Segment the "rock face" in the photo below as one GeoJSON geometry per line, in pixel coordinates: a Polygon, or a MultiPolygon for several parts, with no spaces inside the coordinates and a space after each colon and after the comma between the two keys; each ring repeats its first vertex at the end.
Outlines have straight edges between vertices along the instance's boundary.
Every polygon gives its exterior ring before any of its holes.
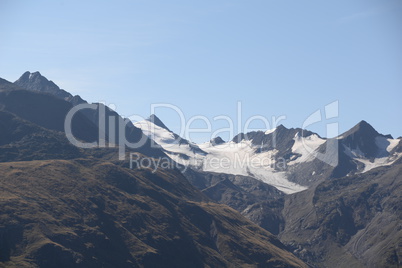
{"type": "MultiPolygon", "coordinates": [[[[66,117],[72,106],[70,103],[46,94],[39,94],[33,91],[19,90],[4,90],[0,92],[0,100],[1,110],[9,112],[14,114],[20,118],[33,123],[47,129],[62,132],[64,132],[64,122],[66,117]]],[[[76,138],[86,142],[92,142],[98,140],[98,128],[86,117],[83,114],[79,113],[73,117],[71,128],[73,134],[76,138]]]]}
{"type": "Polygon", "coordinates": [[[387,138],[393,138],[391,136],[387,136],[379,134],[370,124],[363,120],[342,135],[342,141],[343,145],[353,150],[358,150],[365,156],[369,158],[371,157],[373,158],[381,156],[381,152],[376,143],[376,138],[380,137],[387,138]]]}
{"type": "Polygon", "coordinates": [[[60,89],[54,82],[50,81],[45,77],[40,74],[39,72],[35,72],[31,73],[27,71],[15,82],[16,85],[22,88],[32,91],[36,91],[53,95],[61,99],[68,101],[72,100],[73,96],[69,93],[64,90],[60,89]]]}
{"type": "Polygon", "coordinates": [[[313,135],[313,134],[318,135],[318,134],[299,128],[291,128],[289,129],[282,125],[280,125],[271,132],[255,131],[247,133],[241,133],[233,138],[233,142],[240,142],[243,140],[251,140],[252,144],[260,148],[260,152],[269,151],[274,150],[274,149],[278,151],[277,157],[286,157],[286,160],[290,158],[292,154],[292,147],[295,142],[295,136],[306,137],[313,135]]]}
{"type": "MultiPolygon", "coordinates": [[[[236,211],[224,205],[215,203],[189,183],[187,179],[175,168],[165,168],[153,169],[141,167],[128,168],[128,161],[117,161],[115,148],[91,149],[78,149],[68,142],[59,121],[72,104],[62,99],[38,92],[22,90],[7,81],[0,80],[0,208],[0,266],[9,267],[308,267],[296,257],[272,234],[243,217],[236,211]],[[27,96],[31,103],[26,102],[27,96]]],[[[83,138],[91,138],[92,129],[98,129],[85,115],[77,117],[78,126],[88,128],[83,138]]],[[[156,155],[144,150],[140,157],[150,159],[156,155]]]]}
{"type": "MultiPolygon", "coordinates": [[[[11,90],[8,94],[13,96],[17,94],[26,95],[24,103],[13,106],[11,110],[21,116],[21,113],[25,113],[23,119],[30,116],[36,120],[43,120],[42,125],[48,122],[52,122],[58,126],[55,130],[64,131],[64,120],[69,110],[74,106],[81,104],[87,104],[79,95],[73,96],[69,93],[61,89],[51,81],[48,80],[38,72],[32,73],[26,72],[13,84],[29,91],[11,90]],[[47,110],[46,106],[60,106],[58,110],[61,118],[54,118],[54,115],[47,110]],[[38,111],[43,111],[43,115],[37,115],[38,111]],[[36,98],[33,101],[29,98],[36,98]],[[33,94],[38,92],[43,94],[33,94]],[[43,108],[38,107],[43,106],[43,108]]],[[[120,133],[124,131],[124,142],[131,144],[144,141],[144,144],[135,150],[142,153],[160,157],[165,156],[157,144],[151,144],[151,142],[147,137],[143,135],[142,131],[134,126],[131,121],[126,120],[103,104],[99,103],[95,103],[95,109],[83,109],[74,116],[73,125],[76,122],[82,122],[78,127],[73,126],[73,134],[82,140],[90,142],[99,141],[99,137],[104,137],[106,144],[121,144],[120,133]],[[121,124],[125,127],[120,128],[121,124]],[[75,117],[82,118],[79,120],[75,117]]]]}
{"type": "Polygon", "coordinates": [[[350,265],[354,267],[400,267],[402,258],[401,244],[402,240],[402,230],[401,226],[402,212],[400,204],[402,196],[402,160],[390,166],[380,167],[365,173],[324,181],[316,187],[300,193],[286,197],[283,215],[286,220],[285,228],[280,235],[281,241],[292,247],[297,255],[315,267],[342,267],[350,265]]]}

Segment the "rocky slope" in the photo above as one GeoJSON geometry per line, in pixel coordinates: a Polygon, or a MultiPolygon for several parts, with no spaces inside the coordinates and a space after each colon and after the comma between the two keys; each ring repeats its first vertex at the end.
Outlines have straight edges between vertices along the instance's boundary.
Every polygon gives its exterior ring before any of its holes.
{"type": "Polygon", "coordinates": [[[282,214],[286,221],[285,228],[280,234],[281,241],[292,247],[297,255],[315,267],[399,267],[402,263],[402,212],[400,204],[402,197],[402,161],[400,160],[391,166],[380,167],[365,173],[325,181],[317,186],[306,191],[286,197],[282,214]]]}

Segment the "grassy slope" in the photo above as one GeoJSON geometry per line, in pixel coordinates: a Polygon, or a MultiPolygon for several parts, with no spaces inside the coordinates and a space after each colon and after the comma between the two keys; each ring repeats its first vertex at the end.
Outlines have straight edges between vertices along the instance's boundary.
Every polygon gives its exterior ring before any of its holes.
{"type": "Polygon", "coordinates": [[[208,203],[198,191],[188,186],[186,180],[173,171],[165,171],[152,174],[146,170],[131,170],[119,167],[109,162],[83,160],[53,160],[0,163],[0,234],[3,239],[0,248],[0,257],[4,265],[10,267],[72,267],[139,267],[143,266],[152,267],[227,267],[243,266],[256,267],[257,263],[277,267],[304,267],[303,263],[284,249],[282,244],[270,233],[253,224],[228,207],[212,203],[208,203]]]}

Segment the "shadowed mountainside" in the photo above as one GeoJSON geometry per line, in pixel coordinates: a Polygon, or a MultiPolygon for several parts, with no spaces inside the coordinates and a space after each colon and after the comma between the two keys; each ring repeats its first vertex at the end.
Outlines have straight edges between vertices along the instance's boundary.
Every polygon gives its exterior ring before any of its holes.
{"type": "Polygon", "coordinates": [[[208,202],[199,192],[192,188],[180,173],[172,171],[160,171],[154,174],[147,170],[129,170],[107,162],[78,159],[72,161],[56,160],[2,163],[0,167],[1,232],[0,259],[5,266],[28,267],[117,267],[222,267],[248,266],[253,267],[260,265],[271,267],[306,267],[303,263],[286,250],[277,238],[239,215],[236,211],[224,206],[208,202]],[[172,193],[169,188],[176,189],[172,193]]]}
{"type": "MultiPolygon", "coordinates": [[[[61,121],[72,105],[66,101],[43,93],[23,90],[4,80],[0,80],[0,150],[1,154],[0,175],[0,267],[240,267],[308,267],[288,250],[275,236],[251,222],[229,207],[211,202],[205,195],[191,185],[177,169],[158,169],[155,173],[150,169],[139,168],[127,169],[128,161],[117,161],[115,148],[91,149],[77,149],[67,141],[61,121]]],[[[82,114],[77,117],[75,134],[84,140],[97,137],[97,125],[82,114]]],[[[154,151],[143,150],[141,157],[152,159],[154,151]]],[[[165,155],[157,147],[158,155],[165,155]]]]}

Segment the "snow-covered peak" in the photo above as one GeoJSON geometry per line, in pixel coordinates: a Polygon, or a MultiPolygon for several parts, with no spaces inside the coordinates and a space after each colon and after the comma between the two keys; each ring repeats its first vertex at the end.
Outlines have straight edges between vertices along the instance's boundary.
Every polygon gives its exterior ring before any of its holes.
{"type": "Polygon", "coordinates": [[[394,162],[402,153],[398,153],[399,139],[395,140],[373,131],[368,123],[362,122],[349,131],[334,139],[321,138],[318,134],[297,128],[288,129],[281,125],[276,128],[264,132],[260,131],[239,134],[228,143],[218,137],[201,144],[196,144],[183,139],[168,129],[159,118],[153,115],[150,119],[135,123],[135,126],[141,128],[144,133],[164,148],[166,154],[175,161],[196,170],[246,176],[250,176],[273,186],[287,194],[298,192],[308,188],[296,182],[308,185],[321,177],[321,172],[316,172],[317,165],[315,161],[319,159],[318,154],[322,153],[326,142],[338,141],[340,149],[344,151],[348,158],[364,164],[364,172],[378,166],[387,165],[394,162]],[[374,158],[369,156],[375,151],[374,158]],[[368,129],[369,133],[363,131],[368,129]]]}
{"type": "MultiPolygon", "coordinates": [[[[159,119],[153,122],[149,120],[145,120],[134,123],[134,126],[141,129],[145,135],[149,137],[162,147],[169,156],[176,162],[187,166],[192,164],[192,161],[195,161],[200,158],[204,157],[205,152],[199,148],[197,144],[190,142],[171,132],[159,119]],[[154,123],[160,121],[159,125],[154,123]]],[[[157,119],[155,115],[152,119],[157,119]]]]}
{"type": "Polygon", "coordinates": [[[288,180],[286,171],[281,171],[276,169],[276,160],[277,149],[262,152],[258,150],[257,146],[250,140],[243,139],[238,142],[233,141],[225,142],[219,137],[215,138],[210,141],[198,145],[183,139],[168,129],[156,116],[152,116],[150,120],[146,120],[134,123],[134,125],[142,130],[144,134],[151,138],[157,143],[162,146],[166,154],[175,161],[183,165],[196,169],[211,172],[237,175],[250,176],[271,185],[288,194],[304,190],[307,188],[288,180]]]}

